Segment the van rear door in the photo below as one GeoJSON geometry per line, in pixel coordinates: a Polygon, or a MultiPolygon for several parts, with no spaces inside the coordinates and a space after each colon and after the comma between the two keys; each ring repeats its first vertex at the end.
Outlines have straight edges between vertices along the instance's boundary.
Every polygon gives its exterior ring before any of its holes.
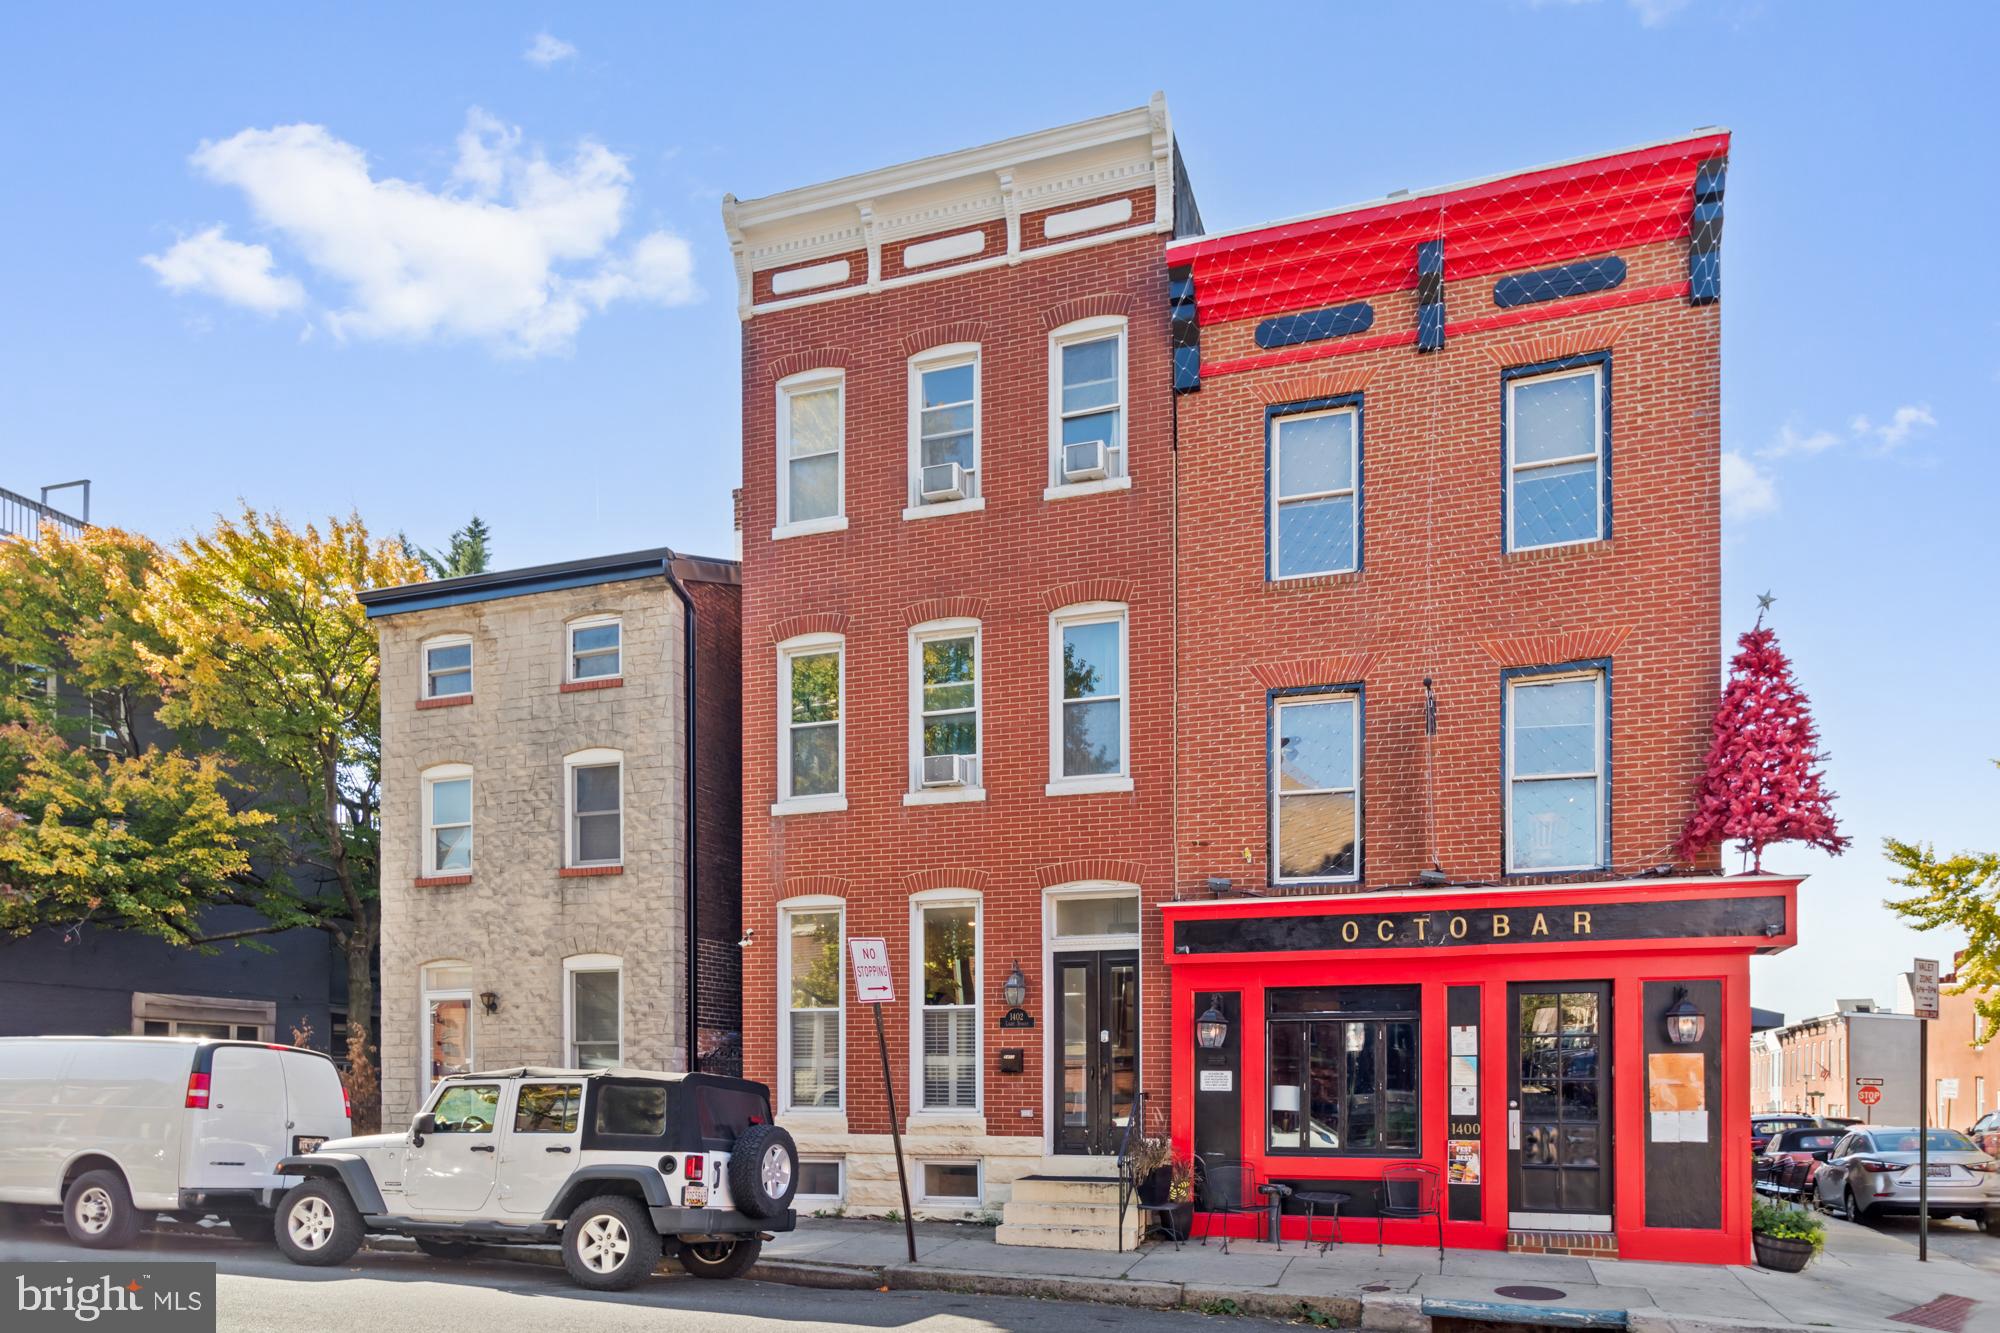
{"type": "Polygon", "coordinates": [[[190,1108],[192,1149],[188,1158],[185,1186],[194,1189],[257,1189],[274,1183],[273,1166],[289,1149],[286,1082],[277,1051],[263,1046],[219,1045],[210,1050],[207,1108],[190,1108]]]}
{"type": "Polygon", "coordinates": [[[278,1056],[284,1074],[287,1110],[287,1136],[284,1150],[288,1155],[312,1150],[329,1139],[348,1137],[352,1127],[337,1069],[330,1060],[318,1055],[299,1051],[279,1051],[278,1056]]]}

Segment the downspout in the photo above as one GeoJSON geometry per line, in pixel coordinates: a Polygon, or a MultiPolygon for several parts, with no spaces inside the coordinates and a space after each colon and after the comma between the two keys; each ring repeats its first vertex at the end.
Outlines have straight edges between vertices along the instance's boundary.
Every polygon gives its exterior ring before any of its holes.
{"type": "Polygon", "coordinates": [[[698,1037],[697,984],[698,962],[697,897],[698,804],[697,755],[697,613],[693,600],[673,570],[674,556],[662,563],[668,582],[684,607],[684,670],[685,790],[684,945],[686,1072],[697,1072],[698,1037]]]}

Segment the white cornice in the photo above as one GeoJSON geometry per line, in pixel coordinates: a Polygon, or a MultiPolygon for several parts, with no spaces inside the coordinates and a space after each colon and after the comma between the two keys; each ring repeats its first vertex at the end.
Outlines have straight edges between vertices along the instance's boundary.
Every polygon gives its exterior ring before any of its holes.
{"type": "MultiPolygon", "coordinates": [[[[725,195],[721,208],[738,280],[740,317],[779,303],[753,301],[756,272],[820,260],[866,247],[869,281],[825,294],[829,299],[882,288],[882,247],[903,240],[1005,220],[1007,259],[1021,257],[1019,215],[1152,185],[1155,193],[1153,230],[1172,230],[1172,134],[1164,94],[1155,93],[1148,106],[750,200],[725,195]]],[[[957,272],[957,265],[922,274],[924,280],[957,272]]]]}

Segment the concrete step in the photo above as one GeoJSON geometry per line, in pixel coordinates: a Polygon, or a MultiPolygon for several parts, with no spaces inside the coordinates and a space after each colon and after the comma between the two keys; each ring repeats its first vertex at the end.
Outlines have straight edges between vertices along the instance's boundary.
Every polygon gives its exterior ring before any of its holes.
{"type": "Polygon", "coordinates": [[[1117,1179],[1118,1163],[1115,1156],[1099,1156],[1064,1154],[1052,1154],[1043,1158],[1037,1166],[1034,1174],[1059,1178],[1087,1177],[1117,1179]]]}
{"type": "Polygon", "coordinates": [[[1065,1178],[1036,1174],[1019,1178],[1013,1183],[1011,1200],[1021,1202],[1044,1203],[1117,1203],[1118,1184],[1115,1178],[1065,1178]]]}
{"type": "MultiPolygon", "coordinates": [[[[1110,1226],[1070,1226],[1004,1222],[996,1228],[995,1239],[998,1244],[1081,1250],[1113,1251],[1119,1249],[1116,1231],[1110,1226]]],[[[1124,1248],[1128,1250],[1137,1248],[1137,1226],[1130,1226],[1127,1232],[1124,1248]]]]}
{"type": "MultiPolygon", "coordinates": [[[[1007,1223],[1025,1225],[1070,1226],[1093,1226],[1109,1231],[1117,1225],[1118,1211],[1116,1203],[1011,1202],[1005,1206],[1003,1217],[1007,1223]]],[[[1128,1209],[1126,1223],[1128,1229],[1135,1225],[1137,1218],[1133,1210],[1128,1209]]]]}

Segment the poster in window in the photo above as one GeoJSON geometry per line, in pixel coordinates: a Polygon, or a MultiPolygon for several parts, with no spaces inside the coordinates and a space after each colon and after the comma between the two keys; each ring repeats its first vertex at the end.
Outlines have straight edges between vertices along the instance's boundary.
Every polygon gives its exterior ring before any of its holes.
{"type": "Polygon", "coordinates": [[[431,1076],[434,1081],[453,1075],[471,1072],[469,1028],[470,1018],[470,999],[448,999],[431,1001],[431,1076]]]}
{"type": "Polygon", "coordinates": [[[1453,1140],[1448,1141],[1447,1174],[1448,1183],[1478,1185],[1481,1181],[1481,1162],[1479,1141],[1475,1139],[1453,1140]]]}
{"type": "Polygon", "coordinates": [[[1651,1140],[1657,1143],[1705,1143],[1709,1141],[1704,1059],[1700,1052],[1662,1052],[1649,1055],[1647,1074],[1651,1140]]]}

